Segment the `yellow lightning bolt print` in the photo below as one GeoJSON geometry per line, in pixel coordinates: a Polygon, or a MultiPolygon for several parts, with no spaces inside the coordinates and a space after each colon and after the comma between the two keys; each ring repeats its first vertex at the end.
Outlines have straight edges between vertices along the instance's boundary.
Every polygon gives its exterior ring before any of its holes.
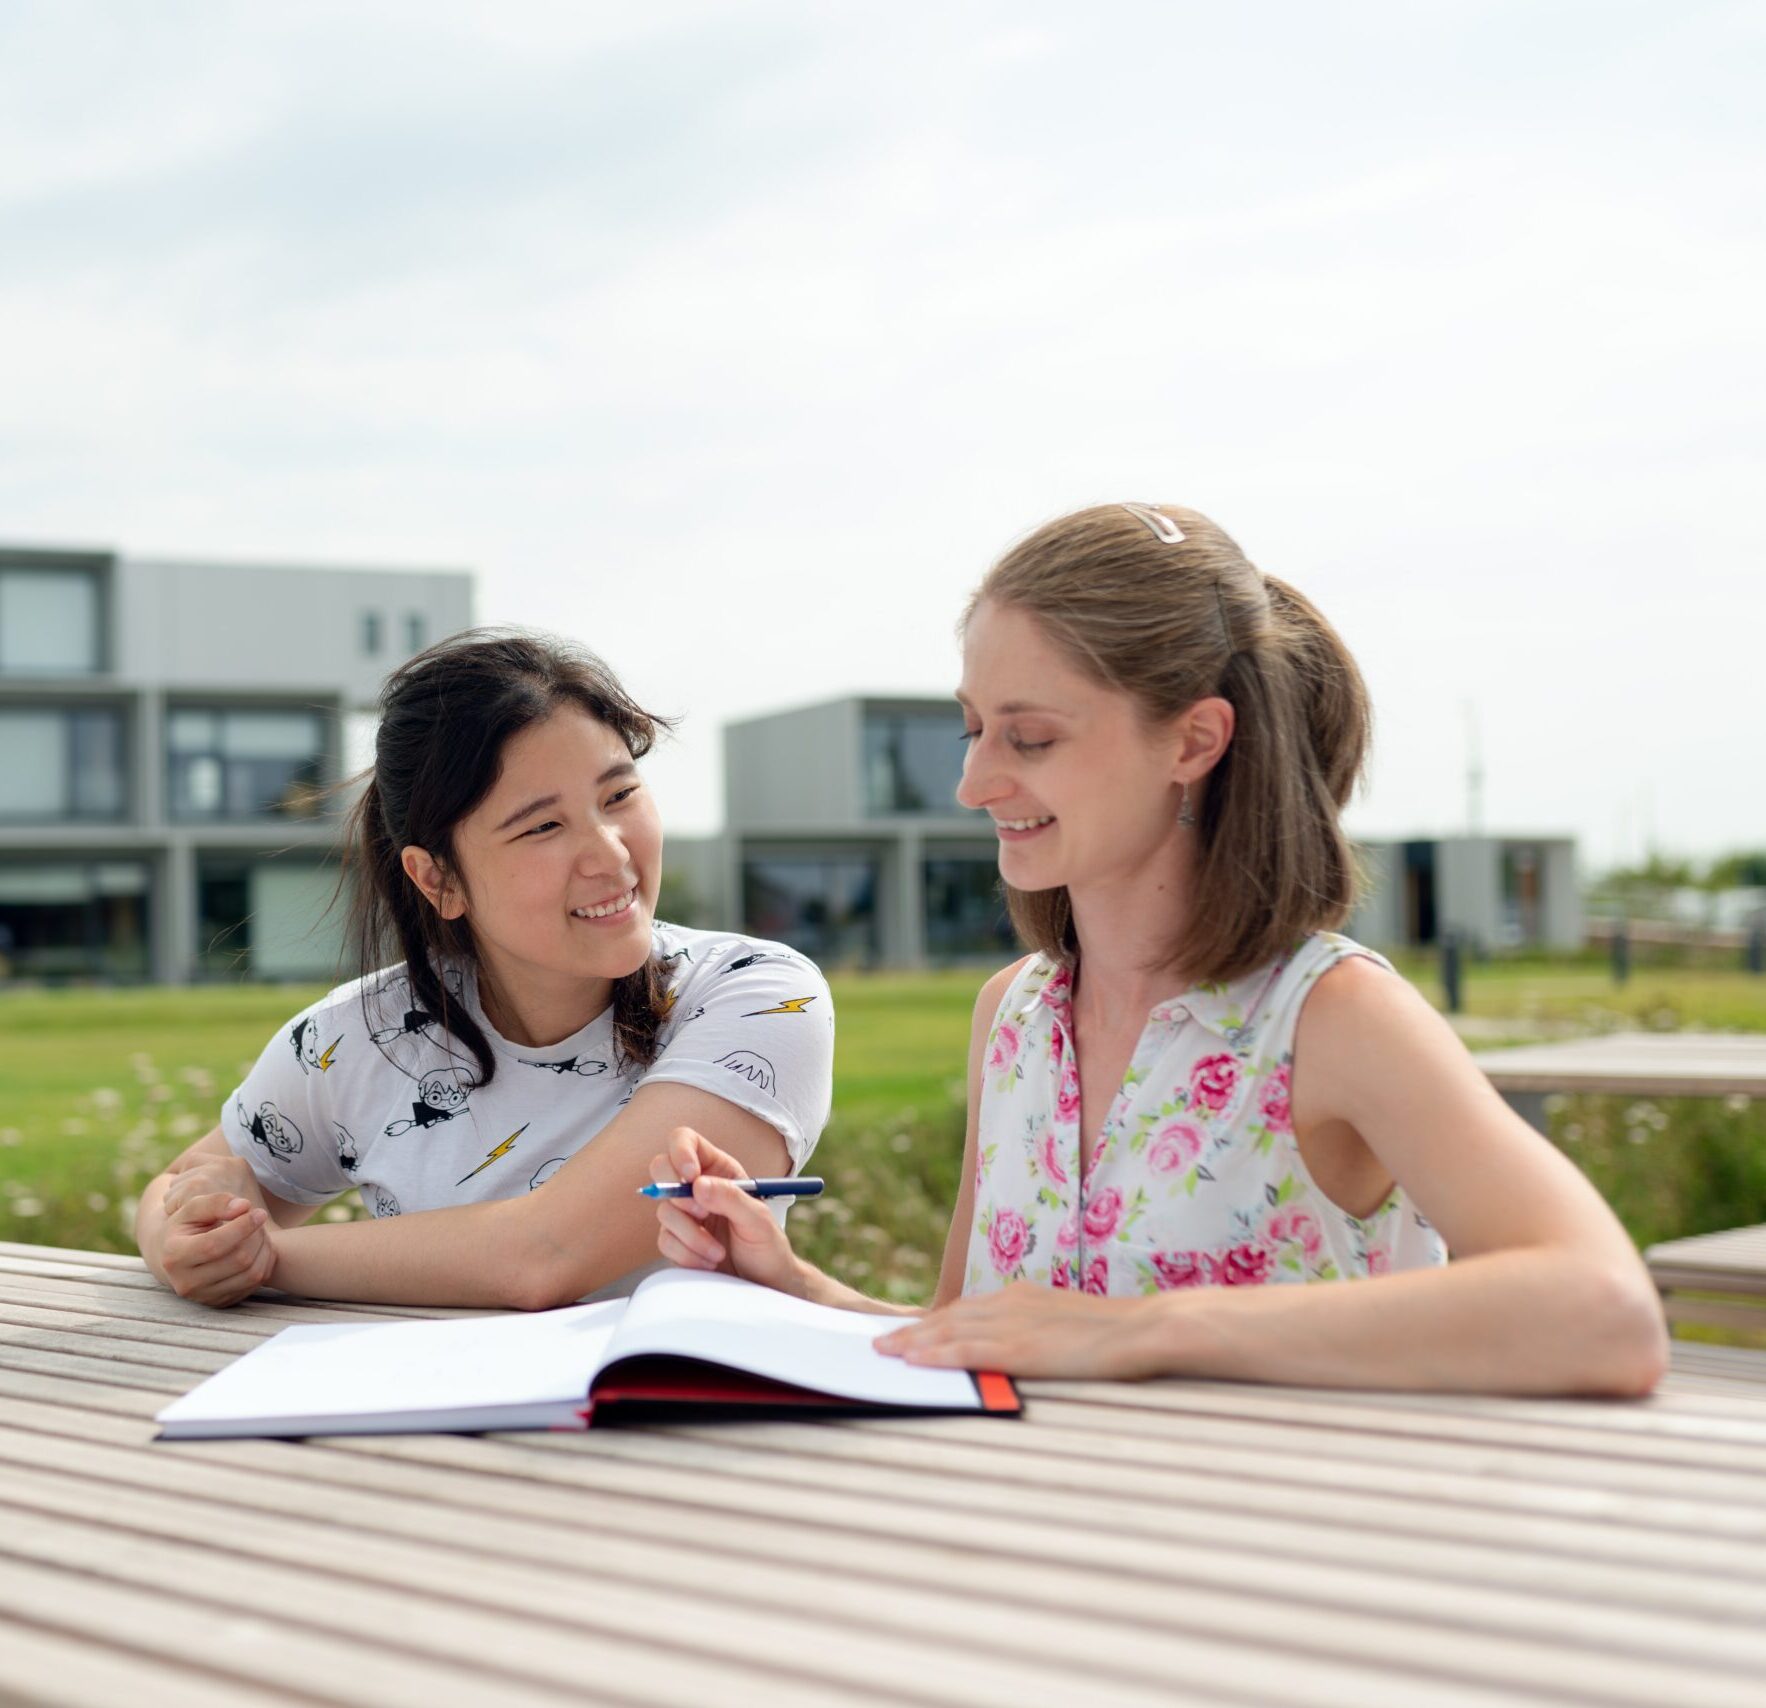
{"type": "Polygon", "coordinates": [[[335,1052],[341,1041],[341,1034],[324,1053],[319,1059],[317,1065],[321,1071],[328,1070],[332,1064],[335,1052]]]}
{"type": "Polygon", "coordinates": [[[777,1014],[802,1014],[808,1005],[818,999],[813,996],[784,1000],[776,1006],[765,1010],[752,1011],[742,1017],[754,1017],[777,1014]]]}
{"type": "Polygon", "coordinates": [[[455,1184],[459,1186],[465,1183],[510,1151],[526,1128],[526,1123],[490,1152],[481,1164],[455,1184]]]}
{"type": "Polygon", "coordinates": [[[678,988],[668,990],[662,1002],[660,1012],[660,1018],[666,1019],[672,1012],[678,999],[678,988]]]}

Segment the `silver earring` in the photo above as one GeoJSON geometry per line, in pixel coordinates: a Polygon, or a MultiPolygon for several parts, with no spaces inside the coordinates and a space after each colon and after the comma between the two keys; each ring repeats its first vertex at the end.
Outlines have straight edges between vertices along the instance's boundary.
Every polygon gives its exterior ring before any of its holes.
{"type": "Polygon", "coordinates": [[[1196,824],[1196,819],[1190,803],[1190,786],[1185,782],[1183,789],[1177,821],[1180,828],[1193,829],[1196,824]]]}

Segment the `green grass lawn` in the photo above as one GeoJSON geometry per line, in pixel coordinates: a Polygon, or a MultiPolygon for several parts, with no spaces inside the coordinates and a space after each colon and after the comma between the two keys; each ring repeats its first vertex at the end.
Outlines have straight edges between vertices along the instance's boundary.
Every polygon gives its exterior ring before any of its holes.
{"type": "MultiPolygon", "coordinates": [[[[216,986],[187,989],[83,990],[0,993],[0,1239],[128,1251],[134,1197],[164,1161],[215,1124],[220,1104],[280,1022],[319,994],[317,987],[216,986]]],[[[960,1165],[964,1057],[979,969],[919,976],[848,976],[832,981],[839,1017],[834,1115],[814,1165],[830,1179],[831,1193],[792,1212],[798,1247],[853,1283],[907,1299],[924,1298],[934,1281],[960,1165]]],[[[1766,1104],[1577,1098],[1554,1109],[1553,1137],[1592,1178],[1640,1242],[1766,1219],[1766,1104]]],[[[1622,1027],[1766,1030],[1766,982],[1726,968],[1644,968],[1618,990],[1600,963],[1488,963],[1467,970],[1467,1010],[1485,1040],[1571,1027],[1590,1032],[1622,1027]]],[[[1440,997],[1434,963],[1418,959],[1403,969],[1433,1001],[1440,997]]]]}

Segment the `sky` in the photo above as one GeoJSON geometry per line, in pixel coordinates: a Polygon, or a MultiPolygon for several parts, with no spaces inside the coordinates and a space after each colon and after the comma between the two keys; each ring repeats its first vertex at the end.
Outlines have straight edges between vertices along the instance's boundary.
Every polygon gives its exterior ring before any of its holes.
{"type": "Polygon", "coordinates": [[[0,0],[0,543],[111,546],[132,555],[472,569],[479,619],[555,628],[602,652],[643,702],[683,721],[649,768],[669,828],[700,833],[723,822],[720,728],[729,719],[857,691],[949,693],[960,671],[953,625],[967,592],[1005,545],[1056,513],[1101,500],[1174,501],[1204,510],[1329,614],[1361,661],[1376,703],[1376,754],[1350,826],[1365,836],[1464,830],[1474,751],[1486,829],[1578,835],[1587,864],[1766,845],[1766,76],[1766,4],[1491,0],[1198,3],[566,4],[303,0],[302,6],[0,0]]]}

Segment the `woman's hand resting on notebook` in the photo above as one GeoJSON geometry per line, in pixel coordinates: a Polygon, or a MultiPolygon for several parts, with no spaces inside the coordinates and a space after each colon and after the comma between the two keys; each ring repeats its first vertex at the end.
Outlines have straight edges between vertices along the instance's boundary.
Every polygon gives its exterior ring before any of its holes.
{"type": "Polygon", "coordinates": [[[680,1126],[670,1135],[667,1152],[652,1158],[651,1175],[656,1182],[692,1182],[693,1197],[658,1200],[658,1249],[664,1257],[681,1267],[706,1271],[728,1270],[737,1276],[800,1297],[809,1297],[815,1272],[798,1258],[768,1205],[730,1183],[748,1177],[747,1168],[693,1129],[680,1126]]]}

